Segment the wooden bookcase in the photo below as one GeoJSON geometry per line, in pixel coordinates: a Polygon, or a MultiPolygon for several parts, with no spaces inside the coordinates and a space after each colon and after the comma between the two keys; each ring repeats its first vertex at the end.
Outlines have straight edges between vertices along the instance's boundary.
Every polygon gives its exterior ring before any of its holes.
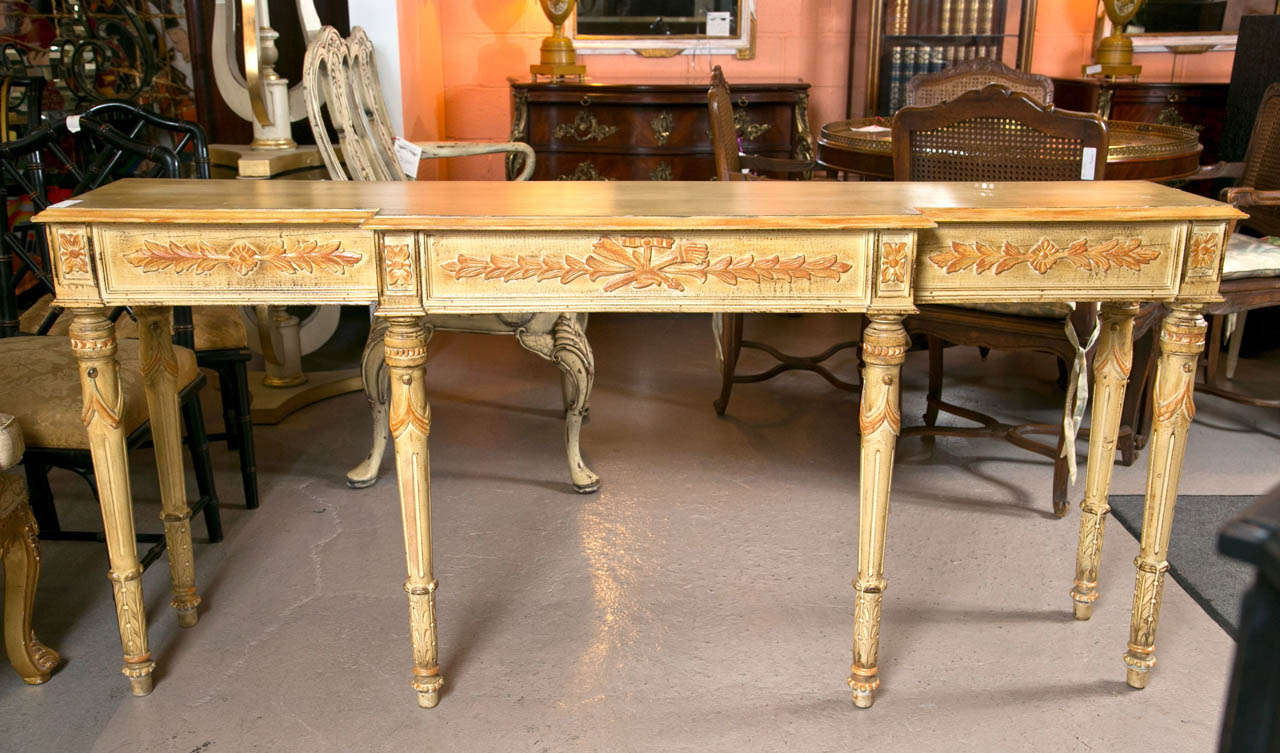
{"type": "Polygon", "coordinates": [[[906,82],[914,75],[938,71],[954,63],[977,58],[996,59],[1026,72],[1030,66],[1037,0],[855,0],[855,19],[859,2],[870,3],[869,28],[866,56],[866,115],[890,116],[902,106],[906,82]]]}

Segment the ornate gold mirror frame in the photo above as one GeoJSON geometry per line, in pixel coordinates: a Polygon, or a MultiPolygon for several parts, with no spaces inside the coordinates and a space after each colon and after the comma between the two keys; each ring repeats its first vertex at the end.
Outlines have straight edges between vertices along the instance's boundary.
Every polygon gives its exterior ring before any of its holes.
{"type": "Polygon", "coordinates": [[[577,27],[577,15],[573,18],[572,38],[575,49],[580,53],[614,54],[633,53],[646,57],[666,58],[686,53],[693,54],[732,54],[739,59],[754,59],[757,21],[755,12],[756,0],[737,0],[737,35],[728,37],[711,37],[703,35],[625,36],[579,34],[577,27]]]}

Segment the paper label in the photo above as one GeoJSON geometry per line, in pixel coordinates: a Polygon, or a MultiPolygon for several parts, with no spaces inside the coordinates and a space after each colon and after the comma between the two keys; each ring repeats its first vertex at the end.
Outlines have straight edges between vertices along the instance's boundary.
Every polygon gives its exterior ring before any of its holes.
{"type": "Polygon", "coordinates": [[[726,37],[730,36],[730,23],[731,13],[727,11],[719,12],[706,12],[706,36],[713,37],[726,37]]]}
{"type": "Polygon", "coordinates": [[[1081,174],[1080,178],[1083,180],[1092,180],[1095,174],[1096,166],[1097,151],[1096,147],[1084,147],[1082,151],[1081,174]]]}
{"type": "Polygon", "coordinates": [[[66,208],[81,203],[82,200],[78,199],[68,199],[49,205],[49,208],[66,208]]]}
{"type": "Polygon", "coordinates": [[[399,137],[395,137],[394,144],[394,152],[401,169],[408,178],[416,179],[421,160],[422,148],[411,142],[399,137]]]}
{"type": "Polygon", "coordinates": [[[81,117],[80,115],[71,115],[66,118],[66,124],[67,128],[70,133],[78,133],[81,129],[80,121],[81,117]]]}
{"type": "Polygon", "coordinates": [[[1084,67],[1084,73],[1087,75],[1091,75],[1099,73],[1102,71],[1102,64],[1092,64],[1084,67]]]}

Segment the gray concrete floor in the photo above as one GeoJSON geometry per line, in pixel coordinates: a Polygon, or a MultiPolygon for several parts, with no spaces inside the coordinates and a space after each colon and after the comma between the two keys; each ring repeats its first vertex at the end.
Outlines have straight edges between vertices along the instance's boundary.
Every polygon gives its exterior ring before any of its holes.
{"type": "MultiPolygon", "coordinates": [[[[0,670],[0,751],[403,751],[852,750],[1212,750],[1215,746],[1234,645],[1174,581],[1166,581],[1156,672],[1147,691],[1133,692],[1122,682],[1135,542],[1118,524],[1109,525],[1103,561],[1103,593],[1090,623],[1072,621],[1069,596],[1079,512],[1059,521],[1049,515],[1049,463],[1000,442],[940,439],[932,454],[916,438],[901,443],[890,521],[881,652],[883,686],[872,710],[854,710],[847,692],[857,528],[857,404],[808,373],[737,387],[725,419],[710,409],[719,386],[706,316],[598,316],[589,328],[599,372],[583,446],[605,486],[593,497],[570,492],[562,453],[557,371],[504,338],[438,336],[431,366],[434,510],[441,662],[447,685],[439,708],[420,711],[412,694],[403,555],[395,488],[389,477],[367,491],[346,490],[342,473],[365,453],[367,417],[361,395],[338,397],[257,432],[263,508],[243,511],[233,457],[216,448],[226,541],[195,546],[203,603],[199,626],[182,631],[167,604],[167,569],[159,563],[144,575],[157,684],[151,697],[131,698],[123,676],[102,546],[47,542],[35,627],[66,661],[46,686],[25,687],[11,671],[0,670]]],[[[1279,481],[1280,416],[1204,397],[1194,427],[1181,490],[1191,494],[1258,494],[1279,481]]],[[[994,354],[984,365],[971,349],[952,349],[948,395],[1007,415],[1052,418],[1060,405],[1050,359],[994,354]]],[[[823,348],[849,326],[846,318],[750,319],[748,329],[796,351],[823,348]]],[[[157,530],[154,478],[144,451],[133,455],[139,521],[157,530]]],[[[924,353],[908,358],[904,417],[919,420],[925,376],[924,353]]],[[[94,509],[76,479],[62,478],[57,487],[64,515],[93,520],[94,509]]],[[[1114,493],[1142,492],[1146,455],[1132,468],[1117,468],[1114,493]]]]}

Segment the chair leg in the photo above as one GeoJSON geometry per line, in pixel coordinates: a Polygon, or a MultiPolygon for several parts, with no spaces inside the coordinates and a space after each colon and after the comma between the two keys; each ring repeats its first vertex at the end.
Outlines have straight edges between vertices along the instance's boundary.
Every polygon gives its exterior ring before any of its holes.
{"type": "Polygon", "coordinates": [[[215,367],[218,377],[220,400],[224,423],[225,442],[229,451],[238,451],[240,440],[240,424],[236,421],[237,409],[235,366],[238,362],[226,361],[219,361],[215,367]]]}
{"type": "Polygon", "coordinates": [[[182,403],[183,421],[200,499],[197,504],[202,506],[207,533],[210,543],[222,542],[223,533],[208,440],[197,394],[193,392],[182,403]]]}
{"type": "MultiPolygon", "coordinates": [[[[347,485],[351,488],[365,488],[377,483],[380,467],[389,443],[389,375],[384,358],[384,339],[388,326],[386,318],[374,317],[362,356],[362,384],[370,409],[372,424],[371,448],[365,459],[346,474],[347,485]]],[[[427,328],[425,337],[430,338],[431,330],[427,328]]]]}
{"type": "Polygon", "coordinates": [[[1236,316],[1236,324],[1229,337],[1228,344],[1228,350],[1225,367],[1225,377],[1229,380],[1234,378],[1239,359],[1239,355],[1247,315],[1248,311],[1239,311],[1236,316]]]}
{"type": "Polygon", "coordinates": [[[719,397],[714,402],[715,411],[719,415],[725,414],[734,383],[734,375],[741,351],[743,323],[743,313],[712,315],[720,317],[721,324],[719,334],[718,352],[720,356],[722,387],[719,397]]]}
{"type": "Polygon", "coordinates": [[[235,433],[246,509],[257,509],[260,505],[260,500],[256,470],[256,453],[253,434],[246,364],[242,361],[236,361],[231,364],[226,384],[234,389],[234,407],[232,419],[236,427],[232,433],[231,422],[227,424],[228,435],[235,433]]]}
{"type": "Polygon", "coordinates": [[[1222,315],[1208,316],[1210,328],[1205,366],[1205,384],[1211,384],[1216,380],[1221,353],[1224,324],[1226,317],[1222,315]]]}
{"type": "Polygon", "coordinates": [[[1076,448],[1065,446],[1066,438],[1061,426],[1059,426],[1057,448],[1058,452],[1054,460],[1054,464],[1052,484],[1052,507],[1054,516],[1060,518],[1065,516],[1069,509],[1069,499],[1070,479],[1068,462],[1064,452],[1075,452],[1076,448]]]}
{"type": "Polygon", "coordinates": [[[11,503],[12,507],[0,521],[0,552],[3,556],[4,581],[3,634],[5,649],[12,666],[26,684],[40,684],[47,681],[53,668],[61,661],[59,655],[39,642],[32,629],[32,614],[40,563],[37,524],[26,501],[21,477],[14,472],[0,477],[0,509],[11,503]]]}
{"type": "Polygon", "coordinates": [[[937,337],[930,335],[927,338],[929,357],[929,379],[926,410],[924,417],[925,426],[935,426],[939,412],[938,403],[941,399],[944,358],[944,343],[937,337]]]}
{"type": "Polygon", "coordinates": [[[520,331],[515,332],[517,341],[529,351],[554,362],[562,371],[561,385],[565,392],[568,405],[565,415],[565,445],[573,486],[579,493],[590,493],[599,489],[600,479],[583,461],[580,448],[580,432],[594,379],[594,357],[578,316],[566,313],[559,316],[553,328],[552,336],[533,335],[520,331]]]}
{"type": "Polygon", "coordinates": [[[48,479],[49,466],[43,464],[24,460],[23,466],[26,476],[30,505],[40,529],[49,534],[60,532],[61,528],[48,479]]]}

